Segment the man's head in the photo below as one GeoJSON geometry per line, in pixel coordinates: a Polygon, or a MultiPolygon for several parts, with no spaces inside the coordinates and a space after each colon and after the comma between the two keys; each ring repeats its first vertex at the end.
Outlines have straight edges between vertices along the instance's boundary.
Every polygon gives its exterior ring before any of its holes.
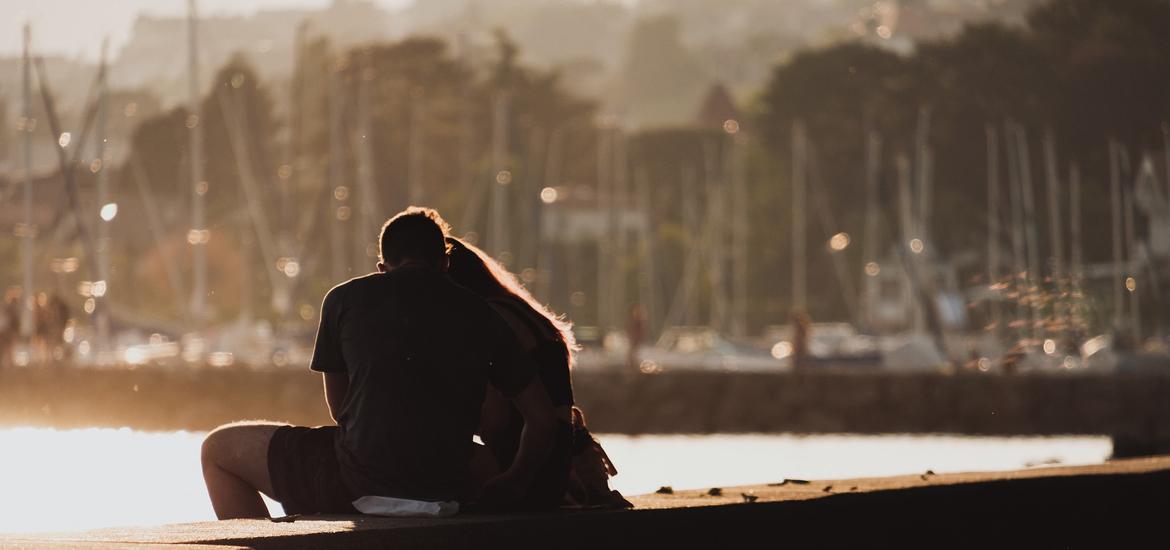
{"type": "Polygon", "coordinates": [[[434,209],[412,206],[392,217],[382,227],[380,242],[380,261],[378,265],[379,271],[385,272],[408,263],[419,263],[442,269],[446,268],[449,247],[445,239],[450,228],[434,209]]]}

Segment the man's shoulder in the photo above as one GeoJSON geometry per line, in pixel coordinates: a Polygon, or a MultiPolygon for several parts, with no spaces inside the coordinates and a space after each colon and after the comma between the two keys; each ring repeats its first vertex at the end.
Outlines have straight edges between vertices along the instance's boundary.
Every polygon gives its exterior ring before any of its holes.
{"type": "Polygon", "coordinates": [[[491,309],[486,301],[474,293],[459,285],[443,272],[429,269],[408,269],[394,270],[386,273],[376,272],[352,278],[333,287],[326,295],[349,296],[348,300],[360,300],[361,296],[371,292],[382,294],[388,292],[409,294],[419,292],[429,295],[440,294],[448,301],[468,308],[482,310],[491,309]]]}
{"type": "Polygon", "coordinates": [[[354,300],[354,296],[360,296],[369,292],[371,288],[377,286],[377,281],[385,275],[377,272],[352,278],[336,285],[326,292],[323,302],[323,308],[335,309],[344,307],[344,303],[350,303],[354,300]]]}
{"type": "Polygon", "coordinates": [[[382,278],[384,278],[386,274],[377,272],[372,272],[367,274],[355,277],[334,286],[330,291],[331,292],[341,289],[349,289],[367,286],[382,278]]]}
{"type": "Polygon", "coordinates": [[[355,277],[334,286],[326,293],[326,300],[329,300],[331,297],[335,299],[356,289],[366,287],[370,285],[375,276],[380,275],[379,273],[371,273],[366,275],[355,277]]]}

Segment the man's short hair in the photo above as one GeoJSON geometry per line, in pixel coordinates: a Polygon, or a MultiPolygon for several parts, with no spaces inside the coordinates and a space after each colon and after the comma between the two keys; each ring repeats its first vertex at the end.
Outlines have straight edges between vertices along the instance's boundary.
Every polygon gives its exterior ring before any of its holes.
{"type": "Polygon", "coordinates": [[[388,220],[382,227],[380,241],[380,258],[382,262],[391,265],[397,265],[410,260],[423,261],[436,266],[441,265],[449,250],[446,237],[451,229],[435,209],[411,206],[388,220]]]}

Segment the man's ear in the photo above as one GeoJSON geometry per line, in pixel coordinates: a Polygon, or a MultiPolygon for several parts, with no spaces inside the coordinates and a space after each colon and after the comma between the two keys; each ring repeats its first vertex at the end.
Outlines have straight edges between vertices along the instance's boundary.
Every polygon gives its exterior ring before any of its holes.
{"type": "Polygon", "coordinates": [[[382,273],[386,273],[388,269],[385,263],[381,262],[377,262],[376,266],[379,272],[382,273]]]}

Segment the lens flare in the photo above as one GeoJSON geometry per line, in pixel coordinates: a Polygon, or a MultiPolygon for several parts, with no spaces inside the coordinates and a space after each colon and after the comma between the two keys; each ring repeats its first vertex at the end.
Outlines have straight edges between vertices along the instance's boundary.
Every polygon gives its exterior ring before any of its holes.
{"type": "Polygon", "coordinates": [[[109,203],[101,207],[100,214],[101,219],[107,222],[112,221],[117,215],[118,211],[118,207],[117,203],[109,203]]]}
{"type": "Polygon", "coordinates": [[[848,247],[851,242],[850,236],[844,232],[840,232],[830,237],[829,244],[830,249],[836,252],[844,250],[848,247]]]}

